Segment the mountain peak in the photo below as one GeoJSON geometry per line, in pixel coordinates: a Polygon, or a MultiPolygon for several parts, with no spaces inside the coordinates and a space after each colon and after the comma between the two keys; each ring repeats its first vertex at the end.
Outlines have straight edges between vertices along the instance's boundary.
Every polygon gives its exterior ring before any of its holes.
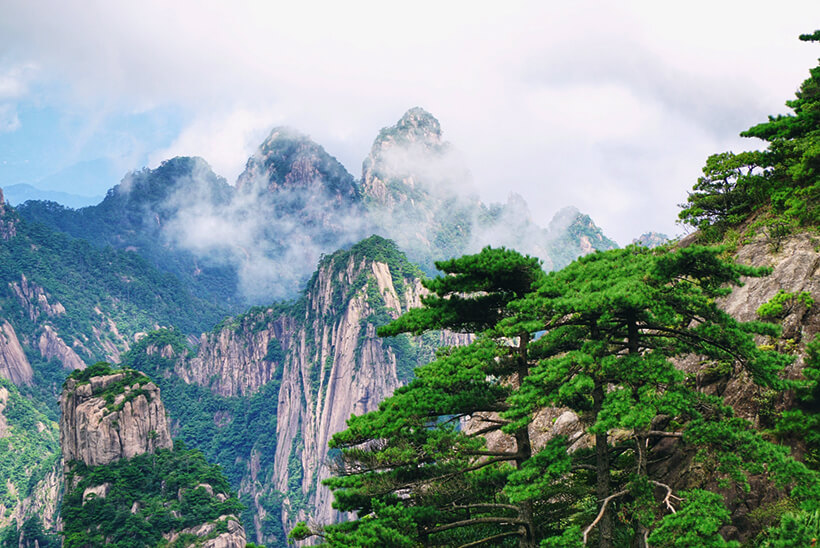
{"type": "Polygon", "coordinates": [[[286,142],[295,142],[310,143],[316,146],[319,146],[311,140],[309,136],[290,126],[278,126],[273,128],[267,138],[262,143],[259,148],[260,152],[275,146],[277,143],[286,142]]]}
{"type": "Polygon", "coordinates": [[[430,113],[421,107],[414,107],[407,110],[397,123],[395,128],[405,131],[422,130],[427,132],[431,132],[439,136],[441,135],[441,129],[439,121],[430,113]]]}
{"type": "Polygon", "coordinates": [[[239,176],[236,187],[241,190],[272,191],[282,188],[302,188],[313,187],[319,182],[329,194],[340,199],[353,200],[356,194],[354,180],[341,163],[307,135],[287,126],[280,126],[273,129],[254,155],[248,160],[245,171],[239,176]]]}
{"type": "Polygon", "coordinates": [[[375,140],[371,154],[380,149],[390,148],[395,145],[407,146],[412,145],[421,145],[425,148],[432,149],[440,149],[442,145],[442,135],[440,123],[432,114],[420,107],[413,107],[404,113],[395,125],[383,128],[375,140]]]}

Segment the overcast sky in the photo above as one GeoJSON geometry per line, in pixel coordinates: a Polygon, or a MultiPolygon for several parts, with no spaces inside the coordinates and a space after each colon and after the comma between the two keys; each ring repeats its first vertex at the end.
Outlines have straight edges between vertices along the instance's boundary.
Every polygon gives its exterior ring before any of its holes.
{"type": "Polygon", "coordinates": [[[820,28],[819,1],[555,2],[388,2],[265,2],[157,1],[123,2],[0,0],[0,187],[23,182],[79,194],[100,195],[128,172],[180,154],[201,156],[232,183],[271,128],[285,123],[309,134],[358,177],[363,160],[380,128],[394,123],[411,106],[422,106],[439,118],[446,138],[463,154],[484,201],[501,201],[513,190],[526,198],[537,221],[544,226],[555,211],[570,204],[590,214],[609,236],[624,244],[648,229],[677,234],[676,213],[709,153],[759,147],[736,134],[772,114],[788,112],[784,105],[820,58],[820,45],[800,42],[796,36],[820,28]],[[86,186],[61,187],[71,170],[89,173],[86,186]]]}

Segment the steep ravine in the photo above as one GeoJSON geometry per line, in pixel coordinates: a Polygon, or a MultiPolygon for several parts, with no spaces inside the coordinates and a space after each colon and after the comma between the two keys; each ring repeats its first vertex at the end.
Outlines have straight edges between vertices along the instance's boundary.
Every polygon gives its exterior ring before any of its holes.
{"type": "MultiPolygon", "coordinates": [[[[255,530],[259,532],[270,507],[262,503],[276,492],[284,494],[280,509],[283,528],[287,531],[297,520],[311,518],[321,522],[338,520],[340,516],[331,506],[332,495],[320,482],[330,475],[327,443],[333,434],[343,429],[350,414],[361,414],[375,409],[379,402],[408,380],[413,367],[431,358],[434,346],[461,342],[451,335],[413,339],[403,335],[389,340],[377,337],[375,329],[412,307],[419,306],[422,289],[417,272],[391,242],[375,235],[352,248],[324,258],[300,301],[286,305],[255,309],[244,316],[228,321],[220,330],[202,336],[196,357],[177,360],[174,373],[186,381],[208,387],[216,394],[227,396],[252,395],[268,382],[279,382],[275,459],[269,469],[259,467],[260,454],[250,455],[239,494],[250,495],[255,505],[255,530]]],[[[257,542],[270,542],[274,540],[259,533],[257,542]]]]}

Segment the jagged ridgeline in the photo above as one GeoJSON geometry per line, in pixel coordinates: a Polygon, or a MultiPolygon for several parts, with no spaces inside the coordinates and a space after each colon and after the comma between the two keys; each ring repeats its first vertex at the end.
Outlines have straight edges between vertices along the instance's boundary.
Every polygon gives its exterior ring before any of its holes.
{"type": "Polygon", "coordinates": [[[253,309],[243,315],[225,321],[212,332],[203,335],[195,354],[177,332],[163,331],[150,334],[122,358],[124,363],[152,374],[162,388],[175,435],[221,465],[246,508],[242,518],[249,537],[270,546],[285,545],[285,533],[297,521],[309,516],[337,521],[341,516],[331,506],[330,492],[320,482],[330,475],[328,438],[342,429],[350,415],[367,412],[411,377],[414,367],[431,359],[434,349],[444,343],[462,342],[457,336],[434,333],[421,337],[377,337],[375,329],[420,303],[419,269],[407,261],[393,242],[375,235],[349,248],[323,258],[302,296],[295,301],[253,309]]]}
{"type": "Polygon", "coordinates": [[[359,182],[321,146],[292,128],[276,127],[252,156],[233,187],[215,174],[202,158],[172,158],[153,170],[145,169],[127,175],[100,204],[75,211],[51,202],[30,201],[18,207],[22,216],[99,245],[134,251],[161,270],[176,275],[193,294],[216,303],[226,312],[238,313],[243,305],[268,303],[276,299],[293,298],[309,279],[320,257],[375,233],[394,240],[428,275],[435,272],[434,262],[478,250],[487,245],[512,247],[542,259],[547,270],[561,268],[579,255],[595,250],[618,247],[585,215],[570,207],[559,212],[546,228],[534,220],[523,197],[511,195],[505,204],[485,204],[480,200],[468,170],[452,145],[445,141],[438,120],[422,108],[412,108],[396,124],[381,130],[364,162],[359,182]]]}
{"type": "Polygon", "coordinates": [[[237,306],[237,284],[236,273],[224,265],[175,244],[175,232],[172,225],[183,218],[188,208],[194,207],[203,214],[231,202],[235,189],[213,171],[202,158],[178,157],[162,163],[158,168],[151,170],[146,168],[127,174],[120,183],[110,189],[101,203],[75,210],[50,201],[29,201],[19,206],[18,210],[23,218],[41,223],[102,248],[107,247],[134,252],[162,271],[174,274],[190,292],[215,304],[223,314],[237,306]]]}
{"type": "Polygon", "coordinates": [[[89,546],[166,546],[170,547],[197,546],[213,548],[244,548],[246,544],[244,531],[236,516],[242,508],[219,467],[208,463],[199,451],[186,449],[183,442],[172,443],[158,387],[141,372],[131,369],[114,369],[102,362],[84,370],[72,373],[66,381],[62,395],[60,431],[65,477],[65,492],[62,502],[63,544],[66,548],[89,546]]]}
{"type": "MultiPolygon", "coordinates": [[[[421,271],[433,272],[433,261],[492,244],[514,246],[542,257],[546,269],[559,267],[582,253],[614,246],[588,218],[572,208],[561,211],[546,230],[533,223],[524,200],[513,195],[506,204],[483,205],[472,190],[469,175],[443,137],[437,120],[422,109],[410,109],[396,125],[384,129],[374,143],[361,180],[354,179],[337,160],[306,136],[287,128],[274,128],[232,187],[199,158],[176,158],[127,175],[98,205],[73,211],[52,202],[27,202],[16,210],[0,204],[0,375],[45,418],[26,447],[40,445],[42,463],[56,458],[56,449],[48,445],[58,417],[56,398],[68,373],[98,361],[121,362],[154,375],[165,392],[175,433],[221,465],[246,507],[243,517],[253,538],[270,544],[283,543],[285,529],[312,513],[324,521],[339,518],[321,481],[329,475],[327,441],[352,413],[365,413],[412,376],[413,367],[430,359],[436,346],[456,340],[451,336],[377,338],[375,329],[419,303],[421,271]],[[219,319],[246,309],[248,303],[264,303],[217,325],[219,319]],[[404,250],[421,269],[406,261],[404,250]]],[[[24,501],[51,491],[59,478],[42,467],[27,467],[30,483],[5,500],[5,522],[33,538],[53,526],[53,511],[24,501]]],[[[0,472],[15,478],[11,459],[0,472]]],[[[14,438],[11,449],[24,443],[14,438]]]]}

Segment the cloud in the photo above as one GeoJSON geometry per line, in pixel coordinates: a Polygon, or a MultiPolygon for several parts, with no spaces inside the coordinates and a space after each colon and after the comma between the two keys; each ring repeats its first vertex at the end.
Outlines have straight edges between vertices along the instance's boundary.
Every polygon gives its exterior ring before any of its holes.
{"type": "Polygon", "coordinates": [[[503,201],[511,190],[525,196],[539,224],[568,203],[586,211],[622,244],[650,228],[674,234],[675,203],[683,201],[708,153],[741,146],[737,133],[783,107],[818,56],[816,47],[796,41],[808,21],[820,20],[820,3],[806,0],[783,6],[745,0],[716,3],[696,0],[680,6],[643,0],[609,4],[587,1],[564,3],[529,1],[504,4],[417,1],[403,5],[384,2],[305,3],[285,2],[168,2],[54,4],[45,12],[21,0],[8,0],[0,26],[0,48],[12,61],[39,66],[39,77],[60,83],[59,107],[139,112],[165,105],[178,105],[188,122],[170,146],[161,145],[149,156],[154,164],[167,155],[182,153],[202,155],[230,180],[241,171],[254,139],[275,125],[287,124],[311,135],[356,174],[378,129],[393,123],[406,108],[420,104],[440,118],[447,138],[463,152],[477,188],[485,200],[503,201]]]}
{"type": "Polygon", "coordinates": [[[199,117],[186,127],[168,147],[152,152],[149,157],[150,164],[154,166],[169,158],[176,156],[199,156],[205,158],[217,173],[233,183],[244,168],[244,163],[255,150],[270,130],[272,121],[283,118],[273,108],[254,110],[244,107],[238,107],[227,111],[215,112],[199,117]]]}

